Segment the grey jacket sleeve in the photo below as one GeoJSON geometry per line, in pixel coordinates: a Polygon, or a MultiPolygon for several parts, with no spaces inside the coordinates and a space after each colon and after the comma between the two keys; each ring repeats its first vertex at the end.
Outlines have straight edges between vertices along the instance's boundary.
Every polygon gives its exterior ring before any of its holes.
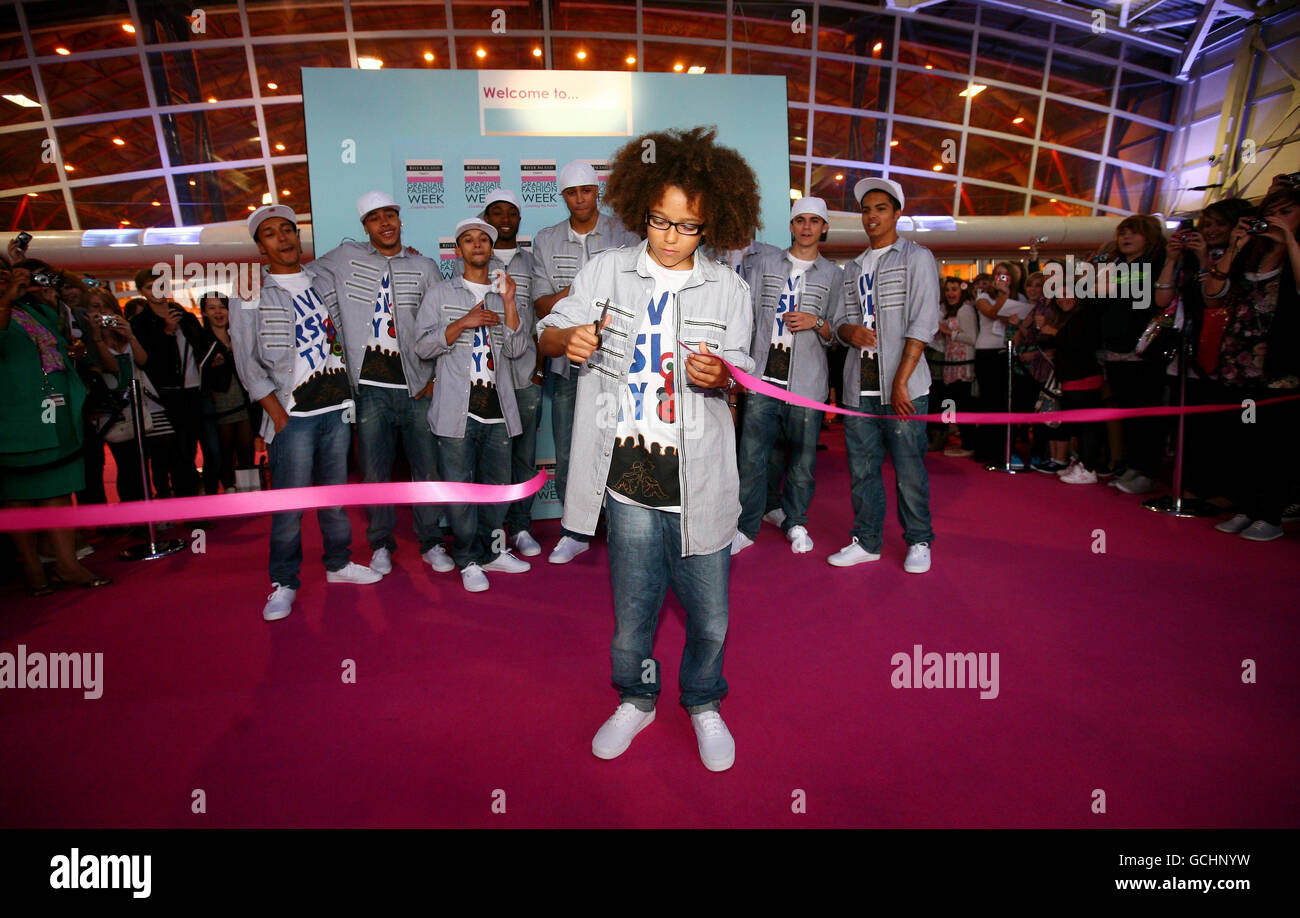
{"type": "Polygon", "coordinates": [[[823,338],[818,334],[818,341],[824,346],[829,348],[839,340],[835,330],[847,320],[847,312],[844,304],[843,287],[844,271],[836,266],[829,294],[830,300],[825,311],[825,316],[831,332],[829,338],[823,338]]]}
{"type": "Polygon", "coordinates": [[[550,240],[544,229],[534,241],[532,253],[533,258],[532,281],[530,296],[534,302],[540,297],[552,295],[556,292],[549,275],[549,267],[545,255],[545,249],[550,240]]]}
{"type": "Polygon", "coordinates": [[[505,322],[505,313],[504,300],[498,294],[492,294],[501,301],[500,317],[505,341],[505,357],[513,359],[523,356],[527,351],[532,332],[529,323],[530,309],[525,305],[522,309],[516,304],[519,319],[518,326],[512,330],[505,322]]]}
{"type": "Polygon", "coordinates": [[[738,369],[747,373],[752,372],[755,367],[755,362],[749,352],[753,333],[754,311],[750,287],[740,275],[733,271],[728,271],[731,277],[726,281],[734,285],[725,307],[726,317],[726,331],[723,342],[723,352],[721,356],[738,369]]]}
{"type": "Polygon", "coordinates": [[[907,328],[903,337],[919,340],[928,344],[933,338],[938,329],[940,313],[939,273],[934,257],[927,248],[914,249],[908,260],[908,311],[907,328]]]}
{"type": "Polygon", "coordinates": [[[414,352],[422,359],[434,359],[450,351],[452,347],[447,344],[445,335],[449,322],[445,317],[441,302],[442,298],[441,289],[442,283],[430,286],[424,295],[416,316],[417,335],[414,352]]]}
{"type": "Polygon", "coordinates": [[[549,314],[537,322],[538,333],[547,328],[569,328],[595,321],[590,307],[596,296],[596,278],[599,264],[606,260],[599,257],[590,261],[579,270],[570,287],[570,293],[555,304],[549,314]]]}
{"type": "Polygon", "coordinates": [[[268,395],[276,392],[277,388],[261,358],[257,337],[258,302],[248,303],[237,298],[232,298],[228,314],[233,354],[237,373],[251,401],[256,402],[268,395]]]}

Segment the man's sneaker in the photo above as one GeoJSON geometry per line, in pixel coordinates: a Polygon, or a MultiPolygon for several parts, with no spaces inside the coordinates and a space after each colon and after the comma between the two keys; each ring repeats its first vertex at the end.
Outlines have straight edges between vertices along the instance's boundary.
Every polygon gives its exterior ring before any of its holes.
{"type": "MultiPolygon", "coordinates": [[[[1062,477],[1070,473],[1074,468],[1080,464],[1078,460],[1074,460],[1055,473],[1058,477],[1062,477]]],[[[1096,473],[1100,476],[1100,472],[1096,473]]]]}
{"type": "Polygon", "coordinates": [[[735,746],[734,739],[717,711],[705,711],[691,715],[692,724],[696,733],[699,752],[702,762],[708,770],[716,772],[725,771],[733,766],[735,758],[735,746]]]}
{"type": "Polygon", "coordinates": [[[548,558],[549,563],[556,564],[565,564],[570,562],[578,555],[588,550],[590,546],[588,542],[582,542],[567,536],[562,536],[548,558]]]}
{"type": "Polygon", "coordinates": [[[1023,459],[1019,456],[1014,454],[1010,457],[1009,468],[1015,471],[1022,471],[1026,469],[1026,465],[1023,459]]]}
{"type": "Polygon", "coordinates": [[[919,542],[909,546],[904,565],[904,570],[909,573],[924,573],[929,571],[931,566],[931,551],[928,543],[919,542]]]}
{"type": "Polygon", "coordinates": [[[422,559],[427,563],[437,572],[449,572],[455,569],[455,563],[442,545],[435,545],[421,555],[422,559]]]}
{"type": "Polygon", "coordinates": [[[516,534],[512,540],[517,551],[522,555],[526,557],[540,556],[541,550],[540,546],[528,531],[523,531],[516,534]]]}
{"type": "Polygon", "coordinates": [[[371,568],[350,562],[343,567],[335,571],[327,571],[326,580],[330,583],[345,583],[368,584],[375,583],[382,579],[382,575],[371,568]]]}
{"type": "Polygon", "coordinates": [[[804,526],[797,525],[790,528],[785,534],[787,539],[791,544],[791,549],[793,553],[803,553],[810,552],[813,548],[813,542],[804,526]]]}
{"type": "Polygon", "coordinates": [[[1217,531],[1230,534],[1237,534],[1248,528],[1251,524],[1251,519],[1247,514],[1238,513],[1227,520],[1219,523],[1213,528],[1217,531]]]}
{"type": "Polygon", "coordinates": [[[958,447],[945,448],[942,454],[946,457],[952,457],[967,458],[974,455],[974,450],[958,447]]]}
{"type": "Polygon", "coordinates": [[[767,512],[763,516],[761,520],[782,529],[786,517],[784,510],[780,508],[776,508],[767,512]]]}
{"type": "Polygon", "coordinates": [[[1281,527],[1270,524],[1262,520],[1254,522],[1240,533],[1240,537],[1249,541],[1260,542],[1270,541],[1281,537],[1284,533],[1281,527]]]}
{"type": "Polygon", "coordinates": [[[382,575],[386,575],[392,571],[391,553],[386,547],[380,547],[373,552],[371,560],[369,564],[370,569],[382,575]]]}
{"type": "Polygon", "coordinates": [[[1034,466],[1035,471],[1046,474],[1055,474],[1063,472],[1069,468],[1067,464],[1059,462],[1053,459],[1049,459],[1034,466]]]}
{"type": "Polygon", "coordinates": [[[509,550],[504,550],[491,562],[482,566],[482,570],[509,573],[522,573],[531,569],[531,563],[516,558],[509,550]]]}
{"type": "Polygon", "coordinates": [[[470,592],[480,592],[488,590],[489,584],[487,577],[480,566],[476,564],[470,564],[461,570],[462,582],[465,589],[470,592]]]}
{"type": "Polygon", "coordinates": [[[274,591],[269,596],[262,613],[264,620],[269,621],[281,620],[289,615],[292,609],[292,604],[296,596],[296,589],[281,585],[273,582],[274,591]]]}
{"type": "MultiPolygon", "coordinates": [[[[1122,477],[1129,474],[1130,470],[1127,467],[1125,463],[1121,461],[1112,464],[1108,464],[1097,469],[1097,473],[1100,478],[1122,477]]],[[[1134,469],[1133,474],[1137,474],[1134,469]]]]}
{"type": "Polygon", "coordinates": [[[1116,486],[1122,493],[1137,495],[1148,493],[1154,489],[1154,482],[1147,476],[1138,473],[1125,480],[1120,480],[1116,486]]]}
{"type": "Polygon", "coordinates": [[[737,531],[731,544],[730,550],[730,554],[734,556],[754,544],[754,540],[737,531]]]}
{"type": "Polygon", "coordinates": [[[879,560],[881,556],[879,553],[872,553],[863,548],[855,536],[850,544],[839,551],[829,556],[828,561],[831,565],[839,567],[847,567],[861,563],[879,560]]]}
{"type": "MultiPolygon", "coordinates": [[[[1137,469],[1129,467],[1123,469],[1115,475],[1109,483],[1109,487],[1119,487],[1121,483],[1127,482],[1140,475],[1137,469]]],[[[1107,477],[1099,471],[1099,477],[1107,477]]]]}
{"type": "Polygon", "coordinates": [[[638,733],[653,722],[655,718],[655,711],[642,711],[632,704],[625,702],[620,704],[614,713],[600,728],[592,741],[592,752],[596,757],[607,760],[615,758],[624,752],[638,733]]]}
{"type": "Polygon", "coordinates": [[[1059,477],[1060,481],[1067,484],[1094,484],[1098,482],[1097,472],[1089,470],[1081,463],[1075,463],[1068,472],[1059,477]]]}
{"type": "Polygon", "coordinates": [[[1300,503],[1292,503],[1282,511],[1281,520],[1282,523],[1289,523],[1300,522],[1300,503]]]}

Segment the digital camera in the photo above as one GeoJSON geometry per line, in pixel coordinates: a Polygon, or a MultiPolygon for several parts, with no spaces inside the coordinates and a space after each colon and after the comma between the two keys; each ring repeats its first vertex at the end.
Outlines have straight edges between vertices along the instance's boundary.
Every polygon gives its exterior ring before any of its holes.
{"type": "Polygon", "coordinates": [[[1267,233],[1270,227],[1268,220],[1261,218],[1249,218],[1247,222],[1246,231],[1248,234],[1259,235],[1267,233]]]}
{"type": "Polygon", "coordinates": [[[64,278],[61,273],[41,271],[36,271],[31,274],[30,278],[33,285],[37,286],[57,289],[61,289],[64,285],[64,278]]]}

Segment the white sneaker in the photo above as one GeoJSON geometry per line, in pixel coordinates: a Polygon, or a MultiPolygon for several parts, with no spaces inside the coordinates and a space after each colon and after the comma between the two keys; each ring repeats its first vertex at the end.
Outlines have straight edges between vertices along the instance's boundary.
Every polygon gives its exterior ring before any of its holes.
{"type": "Polygon", "coordinates": [[[785,511],[780,508],[776,508],[764,514],[761,521],[769,523],[781,529],[786,519],[785,511]]]}
{"type": "Polygon", "coordinates": [[[1230,534],[1237,534],[1248,528],[1251,524],[1251,519],[1247,514],[1238,513],[1229,519],[1218,524],[1213,528],[1217,531],[1230,534]]]}
{"type": "Polygon", "coordinates": [[[480,592],[488,590],[489,584],[487,577],[480,566],[476,564],[470,564],[461,570],[462,582],[465,589],[470,592],[480,592]]]}
{"type": "Polygon", "coordinates": [[[274,589],[263,609],[263,618],[267,621],[274,621],[283,619],[291,613],[293,602],[296,596],[296,590],[273,582],[274,589]]]}
{"type": "Polygon", "coordinates": [[[455,563],[442,545],[435,545],[421,555],[422,559],[427,563],[437,572],[449,572],[455,569],[455,563]]]}
{"type": "Polygon", "coordinates": [[[370,569],[382,575],[386,575],[392,571],[391,553],[387,548],[381,547],[374,551],[369,565],[370,569]]]}
{"type": "Polygon", "coordinates": [[[567,564],[580,554],[588,550],[591,545],[587,542],[581,542],[568,536],[562,536],[548,558],[548,562],[554,564],[567,564]]]}
{"type": "Polygon", "coordinates": [[[931,552],[928,543],[921,542],[910,545],[904,563],[904,570],[909,573],[924,573],[929,571],[931,566],[931,552]]]}
{"type": "Polygon", "coordinates": [[[1065,474],[1060,476],[1059,480],[1064,483],[1071,484],[1093,484],[1097,483],[1098,479],[1095,471],[1089,470],[1081,463],[1077,463],[1065,474]]]}
{"type": "Polygon", "coordinates": [[[813,541],[808,534],[806,528],[802,526],[797,525],[790,528],[785,534],[787,539],[791,544],[791,549],[793,553],[803,553],[810,552],[813,548],[813,541]]]}
{"type": "Polygon", "coordinates": [[[614,713],[600,728],[592,741],[592,752],[596,757],[607,760],[615,758],[624,753],[638,733],[653,722],[655,718],[655,711],[643,712],[628,701],[620,704],[614,713]]]}
{"type": "Polygon", "coordinates": [[[1117,489],[1124,493],[1135,495],[1146,494],[1154,489],[1154,482],[1148,477],[1139,473],[1127,479],[1121,481],[1116,485],[1117,489]]]}
{"type": "Polygon", "coordinates": [[[828,561],[831,565],[839,567],[847,567],[861,563],[879,560],[881,556],[879,553],[872,553],[863,548],[856,537],[853,537],[852,543],[828,557],[828,561]]]}
{"type": "Polygon", "coordinates": [[[528,531],[523,531],[516,534],[513,539],[513,543],[520,554],[526,557],[540,556],[541,550],[540,546],[528,531]]]}
{"type": "Polygon", "coordinates": [[[382,579],[382,575],[371,568],[350,562],[341,569],[334,571],[327,571],[326,581],[330,583],[345,583],[368,584],[375,583],[382,579]]]}
{"type": "Polygon", "coordinates": [[[702,761],[706,768],[715,772],[725,771],[733,766],[735,758],[735,746],[734,739],[717,711],[705,711],[691,716],[692,724],[696,733],[699,752],[702,761]]]}
{"type": "Polygon", "coordinates": [[[1108,484],[1109,487],[1119,488],[1122,483],[1130,481],[1140,475],[1137,469],[1130,467],[1119,475],[1112,477],[1108,484]]]}
{"type": "Polygon", "coordinates": [[[1059,477],[1063,477],[1072,473],[1077,466],[1081,465],[1078,460],[1072,460],[1064,469],[1058,470],[1055,474],[1059,477]]]}
{"type": "Polygon", "coordinates": [[[1262,542],[1271,541],[1280,537],[1285,533],[1281,527],[1270,524],[1262,520],[1254,522],[1240,533],[1240,537],[1249,541],[1262,542]]]}
{"type": "Polygon", "coordinates": [[[516,558],[509,550],[504,550],[492,561],[482,566],[482,570],[510,573],[522,573],[531,569],[531,563],[516,558]]]}
{"type": "Polygon", "coordinates": [[[753,545],[754,541],[738,531],[731,542],[730,553],[733,557],[745,549],[753,545]]]}

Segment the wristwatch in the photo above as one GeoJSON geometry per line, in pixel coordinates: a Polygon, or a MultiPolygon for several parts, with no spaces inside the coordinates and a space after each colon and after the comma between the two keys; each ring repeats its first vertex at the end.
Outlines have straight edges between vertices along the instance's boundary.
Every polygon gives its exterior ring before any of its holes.
{"type": "Polygon", "coordinates": [[[818,331],[826,325],[826,321],[824,317],[819,316],[814,326],[814,330],[818,331]]]}

